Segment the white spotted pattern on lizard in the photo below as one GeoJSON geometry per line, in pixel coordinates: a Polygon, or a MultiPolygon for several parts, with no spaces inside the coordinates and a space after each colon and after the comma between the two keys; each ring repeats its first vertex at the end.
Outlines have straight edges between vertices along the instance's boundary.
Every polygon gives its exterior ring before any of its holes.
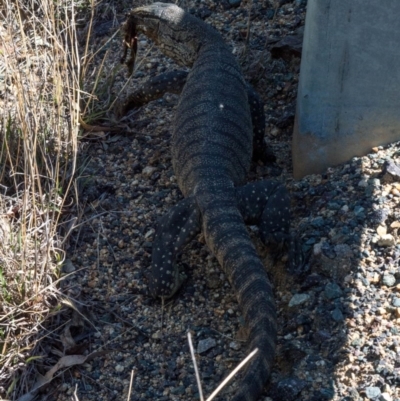
{"type": "Polygon", "coordinates": [[[208,246],[217,258],[237,297],[249,334],[249,349],[258,348],[259,352],[249,364],[239,384],[237,393],[231,399],[235,401],[254,401],[258,399],[270,373],[275,353],[277,328],[275,307],[271,285],[263,265],[249,236],[245,223],[258,224],[262,240],[267,243],[280,244],[285,241],[294,244],[289,234],[290,218],[290,199],[285,187],[276,181],[264,181],[245,184],[253,152],[253,127],[250,109],[251,95],[232,52],[215,29],[172,4],[155,3],[151,5],[136,8],[131,11],[124,29],[126,43],[133,44],[137,33],[143,33],[155,42],[164,53],[182,65],[191,67],[191,72],[178,74],[164,77],[150,81],[132,95],[124,106],[125,111],[158,97],[167,90],[181,92],[174,123],[171,147],[173,168],[180,188],[185,198],[162,217],[157,227],[152,252],[152,269],[150,289],[154,296],[168,298],[175,294],[181,284],[176,258],[186,244],[202,231],[208,246]]]}

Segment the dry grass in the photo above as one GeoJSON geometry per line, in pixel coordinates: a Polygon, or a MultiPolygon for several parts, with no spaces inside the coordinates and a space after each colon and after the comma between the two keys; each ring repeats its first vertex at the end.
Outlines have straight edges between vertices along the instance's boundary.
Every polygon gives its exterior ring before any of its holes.
{"type": "Polygon", "coordinates": [[[0,4],[0,226],[0,398],[16,399],[30,387],[25,378],[35,357],[35,350],[39,337],[45,335],[42,323],[60,309],[60,298],[56,286],[64,256],[62,245],[65,235],[59,229],[67,225],[69,206],[75,202],[74,182],[79,124],[80,84],[81,69],[75,27],[76,4],[71,0],[2,0],[0,4]]]}
{"type": "Polygon", "coordinates": [[[77,177],[84,172],[84,163],[78,164],[78,138],[84,131],[117,131],[122,127],[114,127],[113,109],[116,98],[111,91],[115,75],[122,65],[110,62],[107,47],[117,31],[99,47],[92,47],[91,38],[97,10],[95,0],[0,0],[0,395],[0,399],[17,399],[28,394],[35,385],[39,373],[43,375],[55,361],[45,360],[46,352],[43,348],[43,338],[52,338],[51,332],[62,329],[57,316],[62,308],[66,308],[65,295],[58,291],[58,284],[63,277],[62,268],[65,257],[64,249],[69,234],[79,221],[82,209],[77,201],[81,185],[77,177]]]}

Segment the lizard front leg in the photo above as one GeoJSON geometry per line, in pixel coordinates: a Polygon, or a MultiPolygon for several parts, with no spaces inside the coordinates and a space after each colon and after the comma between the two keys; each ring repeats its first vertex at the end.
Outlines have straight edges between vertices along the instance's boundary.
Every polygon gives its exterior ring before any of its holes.
{"type": "Polygon", "coordinates": [[[271,148],[267,146],[264,138],[265,132],[265,118],[264,105],[260,97],[251,85],[247,83],[246,85],[248,100],[251,116],[253,132],[253,153],[252,157],[253,161],[260,161],[264,163],[264,164],[274,162],[277,160],[271,148]]]}
{"type": "Polygon", "coordinates": [[[136,90],[127,97],[121,106],[117,106],[116,113],[120,118],[129,112],[128,111],[134,108],[143,106],[151,101],[159,99],[166,93],[171,93],[180,94],[185,84],[188,73],[187,71],[177,70],[171,72],[165,73],[148,79],[136,90]]]}
{"type": "Polygon", "coordinates": [[[169,298],[173,296],[179,288],[183,281],[176,263],[176,259],[181,250],[201,231],[201,219],[200,212],[193,197],[189,197],[182,200],[165,214],[160,220],[157,226],[152,248],[152,266],[150,284],[150,291],[154,297],[169,298]]]}
{"type": "MultiPolygon", "coordinates": [[[[150,102],[158,99],[168,93],[180,94],[186,82],[189,71],[175,70],[147,79],[139,88],[129,95],[121,105],[117,105],[116,110],[117,117],[121,117],[129,112],[132,108],[140,107],[150,102]]],[[[263,104],[258,94],[248,82],[246,87],[252,122],[253,132],[253,161],[259,160],[265,163],[275,162],[276,158],[271,150],[264,141],[265,127],[265,117],[263,104]]]]}

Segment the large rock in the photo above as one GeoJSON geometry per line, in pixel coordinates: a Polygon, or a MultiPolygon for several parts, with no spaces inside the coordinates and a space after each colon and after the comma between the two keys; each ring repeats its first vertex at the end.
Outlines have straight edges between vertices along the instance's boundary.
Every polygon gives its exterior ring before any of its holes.
{"type": "Polygon", "coordinates": [[[360,156],[369,152],[372,147],[400,140],[400,56],[400,26],[398,18],[400,14],[400,0],[309,0],[307,10],[293,142],[294,177],[299,178],[311,173],[321,173],[328,167],[342,163],[354,156],[360,156]]]}

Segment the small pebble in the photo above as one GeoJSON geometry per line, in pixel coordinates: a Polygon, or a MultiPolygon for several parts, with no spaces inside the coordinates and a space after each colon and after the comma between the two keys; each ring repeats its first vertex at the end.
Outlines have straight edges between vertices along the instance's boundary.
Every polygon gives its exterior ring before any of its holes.
{"type": "Polygon", "coordinates": [[[313,254],[316,256],[320,255],[322,250],[323,243],[321,241],[320,243],[314,244],[313,249],[313,254]]]}
{"type": "Polygon", "coordinates": [[[379,401],[393,401],[393,399],[390,394],[389,394],[385,392],[383,393],[381,393],[381,395],[379,399],[379,401]]]}
{"type": "Polygon", "coordinates": [[[393,188],[391,191],[392,194],[397,197],[400,196],[400,192],[397,188],[393,188]]]}
{"type": "Polygon", "coordinates": [[[392,301],[392,305],[397,308],[400,308],[400,298],[394,297],[392,301]]]}
{"type": "Polygon", "coordinates": [[[328,283],[325,287],[324,291],[327,298],[331,300],[338,298],[342,295],[342,291],[340,287],[335,283],[328,283]]]}
{"type": "Polygon", "coordinates": [[[155,232],[155,230],[154,229],[150,229],[145,235],[144,238],[146,239],[153,235],[155,232]]]}
{"type": "Polygon", "coordinates": [[[331,313],[332,319],[337,322],[340,322],[344,320],[344,318],[343,314],[339,308],[335,308],[331,313]]]}
{"type": "Polygon", "coordinates": [[[376,311],[376,314],[383,316],[386,315],[387,312],[385,308],[381,307],[378,307],[376,311]]]}
{"type": "Polygon", "coordinates": [[[400,178],[400,168],[397,164],[392,161],[394,160],[390,160],[386,162],[385,165],[386,172],[390,174],[395,180],[399,180],[400,178]]]}
{"type": "Polygon", "coordinates": [[[379,388],[380,387],[367,387],[365,391],[366,391],[366,395],[368,399],[375,400],[377,400],[379,396],[380,398],[381,392],[379,388]]]}
{"type": "Polygon", "coordinates": [[[395,238],[390,234],[386,234],[382,236],[381,236],[379,240],[378,241],[378,245],[381,246],[387,247],[394,246],[396,243],[395,238]]]}
{"type": "Polygon", "coordinates": [[[361,206],[356,206],[354,209],[354,213],[355,215],[359,215],[363,213],[365,209],[361,206]]]}
{"type": "Polygon", "coordinates": [[[199,354],[203,353],[216,346],[216,342],[215,339],[211,338],[206,338],[208,339],[201,340],[199,341],[197,349],[197,353],[199,354]]]}
{"type": "Polygon", "coordinates": [[[386,225],[379,225],[376,231],[377,231],[378,235],[382,237],[383,236],[387,234],[387,229],[386,225]]]}
{"type": "Polygon", "coordinates": [[[142,171],[142,175],[147,178],[149,178],[156,170],[156,168],[152,166],[146,166],[142,171]]]}
{"type": "Polygon", "coordinates": [[[124,371],[124,366],[119,364],[115,366],[115,371],[118,373],[120,373],[124,371]]]}
{"type": "Polygon", "coordinates": [[[290,299],[288,307],[289,306],[290,307],[298,306],[303,304],[309,301],[310,297],[310,295],[306,294],[296,294],[290,299]]]}
{"type": "Polygon", "coordinates": [[[390,287],[394,286],[396,282],[396,277],[391,274],[384,274],[382,279],[382,283],[388,287],[390,287]]]}
{"type": "Polygon", "coordinates": [[[371,185],[375,187],[379,187],[381,184],[380,179],[376,178],[373,178],[371,181],[371,185]]]}
{"type": "Polygon", "coordinates": [[[380,275],[376,272],[371,273],[373,274],[368,274],[367,278],[369,282],[369,283],[374,284],[378,284],[380,281],[380,275]]]}
{"type": "Polygon", "coordinates": [[[229,343],[229,347],[235,350],[239,350],[241,348],[241,344],[239,342],[233,341],[229,343]]]}
{"type": "Polygon", "coordinates": [[[154,339],[161,339],[163,335],[161,331],[156,331],[158,332],[153,333],[151,337],[154,339]]]}
{"type": "Polygon", "coordinates": [[[65,273],[71,273],[75,271],[76,270],[75,267],[70,259],[66,259],[62,267],[62,271],[65,273]]]}

